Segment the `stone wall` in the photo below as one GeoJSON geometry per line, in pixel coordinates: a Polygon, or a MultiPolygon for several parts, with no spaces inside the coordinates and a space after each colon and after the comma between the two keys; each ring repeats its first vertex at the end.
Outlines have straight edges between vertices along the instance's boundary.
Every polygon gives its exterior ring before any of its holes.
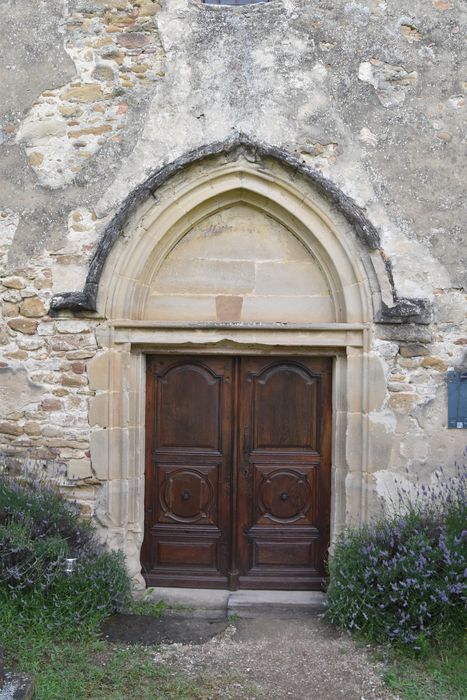
{"type": "MultiPolygon", "coordinates": [[[[465,431],[446,430],[446,370],[466,366],[466,246],[462,149],[466,84],[461,74],[465,11],[460,0],[333,1],[283,0],[234,8],[202,5],[195,0],[4,0],[1,5],[0,179],[0,378],[4,397],[0,407],[0,448],[12,463],[17,455],[42,468],[78,499],[87,515],[94,513],[105,482],[89,446],[96,417],[88,413],[96,389],[89,386],[88,368],[101,356],[108,323],[104,310],[48,314],[52,296],[82,289],[99,242],[117,213],[124,210],[131,223],[118,229],[123,241],[135,231],[133,199],[146,181],[190,153],[237,138],[279,149],[326,181],[360,210],[379,235],[378,257],[383,298],[390,306],[391,296],[423,299],[432,310],[431,323],[369,323],[367,351],[377,369],[375,408],[368,415],[370,481],[380,494],[392,488],[395,474],[429,478],[440,465],[450,468],[464,456],[465,431]]],[[[155,277],[145,320],[185,320],[169,308],[174,296],[187,294],[188,270],[192,276],[191,302],[197,321],[271,321],[271,312],[245,313],[246,306],[262,296],[287,296],[279,288],[290,283],[277,277],[277,289],[256,290],[269,236],[264,218],[252,213],[250,224],[260,242],[261,256],[242,241],[238,224],[224,212],[193,229],[169,256],[155,277]],[[205,282],[214,272],[206,260],[232,259],[228,246],[235,228],[241,253],[237,282],[251,263],[254,276],[240,293],[225,281],[206,294],[205,282]],[[216,247],[204,247],[206,228],[220,226],[224,227],[216,247]],[[201,273],[195,281],[194,258],[201,273]]],[[[281,309],[277,321],[332,322],[333,309],[299,313],[294,303],[281,309]]],[[[305,297],[328,299],[317,270],[305,283],[305,297]]],[[[274,250],[275,259],[285,262],[288,254],[274,250]]],[[[163,196],[156,187],[150,201],[163,196]]],[[[299,270],[295,268],[292,282],[298,284],[299,270]]]]}

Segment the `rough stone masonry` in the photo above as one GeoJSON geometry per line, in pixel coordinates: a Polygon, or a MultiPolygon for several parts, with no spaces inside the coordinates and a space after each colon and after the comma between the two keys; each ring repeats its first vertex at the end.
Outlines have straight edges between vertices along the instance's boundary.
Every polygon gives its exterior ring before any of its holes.
{"type": "MultiPolygon", "coordinates": [[[[242,157],[266,171],[278,154],[292,181],[303,177],[330,202],[330,217],[337,206],[355,226],[372,232],[367,247],[377,252],[386,286],[383,313],[365,327],[378,397],[365,419],[373,440],[367,484],[371,497],[391,491],[396,476],[429,480],[441,465],[449,470],[463,458],[467,432],[447,429],[447,370],[467,367],[465,188],[465,5],[459,0],[279,0],[236,7],[210,5],[193,0],[3,0],[0,6],[0,157],[1,161],[0,210],[0,449],[3,464],[14,470],[38,465],[81,505],[84,516],[94,517],[111,544],[126,546],[128,524],[108,519],[109,474],[100,468],[101,448],[92,447],[92,434],[111,425],[94,378],[107,349],[109,320],[98,300],[100,274],[88,276],[97,257],[108,271],[114,244],[138,235],[138,218],[145,201],[166,201],[188,181],[194,160],[204,169],[242,157]],[[236,145],[248,144],[239,157],[236,145]]],[[[238,204],[230,217],[223,211],[198,224],[167,257],[154,280],[145,321],[184,321],[183,308],[198,322],[334,323],[328,290],[319,270],[307,280],[317,261],[287,244],[287,233],[277,222],[270,228],[238,204]],[[282,301],[300,276],[302,306],[268,303],[267,295],[280,294],[282,301]],[[290,274],[264,276],[269,260],[279,261],[290,274]],[[253,249],[240,232],[249,226],[255,232],[253,249]],[[203,242],[215,232],[216,254],[203,242]],[[239,263],[232,241],[248,253],[239,263]]],[[[126,477],[118,482],[119,499],[132,487],[126,477]]]]}

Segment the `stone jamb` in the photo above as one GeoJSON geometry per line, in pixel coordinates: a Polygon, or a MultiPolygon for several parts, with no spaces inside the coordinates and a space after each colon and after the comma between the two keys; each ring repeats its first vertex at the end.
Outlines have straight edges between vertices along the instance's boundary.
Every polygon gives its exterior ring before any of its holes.
{"type": "Polygon", "coordinates": [[[361,522],[367,518],[367,424],[369,412],[367,390],[367,332],[366,328],[306,330],[257,328],[213,329],[190,328],[170,329],[128,323],[106,328],[107,343],[100,372],[102,388],[108,381],[108,391],[98,391],[97,395],[107,403],[108,424],[95,429],[91,441],[91,452],[94,465],[98,461],[104,469],[98,473],[103,483],[95,515],[105,528],[109,545],[124,549],[135,582],[142,584],[140,573],[140,550],[144,534],[145,441],[145,419],[146,355],[171,353],[210,354],[320,355],[333,357],[333,425],[331,530],[333,538],[348,521],[361,522]],[[351,391],[353,396],[351,406],[348,398],[351,391]]]}

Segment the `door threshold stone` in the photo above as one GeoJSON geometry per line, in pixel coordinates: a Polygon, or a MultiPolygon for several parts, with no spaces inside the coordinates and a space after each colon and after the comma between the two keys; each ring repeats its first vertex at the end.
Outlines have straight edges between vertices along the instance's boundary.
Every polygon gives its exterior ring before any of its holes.
{"type": "Polygon", "coordinates": [[[163,600],[169,607],[186,612],[188,608],[194,616],[217,615],[221,616],[234,615],[241,617],[254,617],[259,614],[280,617],[294,617],[306,614],[318,614],[324,612],[326,598],[324,593],[319,591],[285,591],[263,590],[240,590],[235,592],[226,590],[160,587],[162,588],[147,588],[141,598],[155,602],[163,600]]]}

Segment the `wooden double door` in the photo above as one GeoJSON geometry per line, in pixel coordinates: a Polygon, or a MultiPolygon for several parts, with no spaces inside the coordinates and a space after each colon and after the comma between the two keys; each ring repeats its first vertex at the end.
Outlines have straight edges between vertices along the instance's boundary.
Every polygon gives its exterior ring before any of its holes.
{"type": "Polygon", "coordinates": [[[325,576],[324,564],[329,544],[330,512],[331,400],[331,360],[327,358],[297,357],[161,356],[148,356],[145,536],[142,552],[142,567],[147,585],[220,588],[319,589],[325,576]]]}

